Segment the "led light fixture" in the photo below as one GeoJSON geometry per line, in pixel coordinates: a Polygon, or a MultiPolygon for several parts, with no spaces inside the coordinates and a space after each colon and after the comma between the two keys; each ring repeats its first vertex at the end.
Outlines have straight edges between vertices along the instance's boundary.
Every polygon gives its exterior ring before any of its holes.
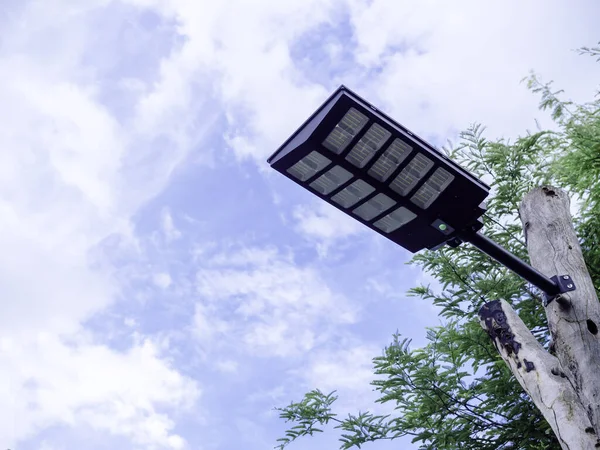
{"type": "Polygon", "coordinates": [[[350,90],[342,86],[267,160],[273,168],[373,230],[412,252],[416,252],[425,248],[434,249],[446,243],[455,247],[466,240],[545,292],[547,302],[557,295],[575,289],[569,275],[547,277],[478,232],[482,225],[480,218],[486,210],[483,201],[489,194],[489,187],[418,136],[375,108],[350,90]],[[569,283],[560,282],[568,279],[569,283]]]}
{"type": "Polygon", "coordinates": [[[344,208],[348,208],[353,206],[360,201],[368,196],[375,191],[375,188],[364,181],[359,179],[355,181],[340,191],[332,197],[333,201],[344,208]]]}
{"type": "Polygon", "coordinates": [[[389,233],[396,230],[407,223],[416,218],[416,214],[404,207],[400,207],[391,213],[382,218],[374,223],[374,226],[378,228],[387,233],[389,233]]]}
{"type": "Polygon", "coordinates": [[[379,158],[375,162],[368,171],[368,175],[384,183],[396,170],[414,149],[400,138],[396,138],[385,150],[379,158]]]}
{"type": "Polygon", "coordinates": [[[341,166],[336,165],[310,183],[310,187],[323,195],[327,195],[341,186],[352,178],[352,174],[341,166]]]}
{"type": "Polygon", "coordinates": [[[365,221],[371,221],[372,219],[381,215],[387,211],[397,203],[394,200],[382,193],[378,193],[367,201],[361,204],[360,206],[353,210],[353,214],[358,216],[365,221]]]}
{"type": "Polygon", "coordinates": [[[331,131],[323,142],[323,146],[328,149],[337,154],[339,154],[346,149],[347,146],[362,129],[368,121],[368,117],[358,111],[354,108],[349,108],[342,118],[331,131]]]}
{"type": "Polygon", "coordinates": [[[483,201],[488,195],[489,187],[449,159],[438,150],[346,88],[342,86],[268,159],[272,167],[321,198],[377,232],[413,252],[426,248],[435,248],[458,237],[465,230],[476,230],[481,226],[478,220],[484,211],[483,201]]]}
{"type": "Polygon", "coordinates": [[[310,154],[303,158],[288,169],[287,172],[300,181],[305,181],[321,171],[331,163],[331,160],[317,152],[313,151],[310,154]]]}
{"type": "Polygon", "coordinates": [[[443,191],[453,180],[454,176],[440,166],[425,183],[419,189],[412,197],[411,201],[415,204],[424,209],[428,208],[438,197],[443,191]]]}
{"type": "Polygon", "coordinates": [[[433,161],[425,156],[421,153],[417,153],[410,161],[407,166],[403,169],[401,171],[390,184],[390,188],[402,196],[406,196],[427,173],[433,166],[433,161]]]}
{"type": "Polygon", "coordinates": [[[377,123],[373,123],[367,131],[357,143],[350,151],[345,158],[358,168],[363,168],[390,137],[391,133],[377,123]]]}

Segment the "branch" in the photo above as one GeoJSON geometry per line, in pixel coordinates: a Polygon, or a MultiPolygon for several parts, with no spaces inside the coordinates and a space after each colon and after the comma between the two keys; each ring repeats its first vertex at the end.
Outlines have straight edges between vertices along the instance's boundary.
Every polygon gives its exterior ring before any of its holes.
{"type": "Polygon", "coordinates": [[[484,304],[479,313],[481,325],[487,331],[503,359],[509,367],[515,377],[551,426],[563,449],[596,450],[598,442],[590,421],[569,380],[559,367],[559,360],[547,352],[531,333],[512,307],[505,300],[497,300],[484,304]]]}

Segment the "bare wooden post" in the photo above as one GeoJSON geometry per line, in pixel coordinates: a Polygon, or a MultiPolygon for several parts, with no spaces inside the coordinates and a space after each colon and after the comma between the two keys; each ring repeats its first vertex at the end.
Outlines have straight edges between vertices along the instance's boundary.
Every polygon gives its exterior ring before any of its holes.
{"type": "Polygon", "coordinates": [[[585,264],[571,220],[568,197],[565,192],[551,187],[536,188],[524,197],[520,209],[520,213],[532,266],[547,276],[569,275],[576,286],[576,290],[559,296],[545,307],[550,333],[554,343],[556,356],[552,356],[541,347],[509,304],[504,301],[485,304],[480,313],[481,325],[487,330],[503,358],[515,376],[548,421],[564,449],[600,449],[600,336],[598,330],[600,326],[600,304],[585,264]]]}

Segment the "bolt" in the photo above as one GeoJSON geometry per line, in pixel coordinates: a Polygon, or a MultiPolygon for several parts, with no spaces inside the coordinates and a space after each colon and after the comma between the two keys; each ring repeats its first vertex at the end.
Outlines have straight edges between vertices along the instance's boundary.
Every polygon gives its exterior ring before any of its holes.
{"type": "Polygon", "coordinates": [[[562,278],[566,280],[570,278],[569,277],[568,275],[564,275],[566,276],[562,276],[564,277],[562,278]]]}
{"type": "Polygon", "coordinates": [[[567,288],[571,289],[572,287],[573,289],[573,284],[567,284],[567,288]]]}

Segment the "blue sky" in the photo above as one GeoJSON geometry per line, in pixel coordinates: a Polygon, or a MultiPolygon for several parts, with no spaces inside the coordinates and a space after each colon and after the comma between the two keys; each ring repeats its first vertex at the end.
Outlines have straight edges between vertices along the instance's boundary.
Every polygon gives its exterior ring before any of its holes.
{"type": "MultiPolygon", "coordinates": [[[[268,168],[265,159],[340,84],[345,84],[416,132],[439,146],[475,121],[487,124],[490,137],[513,137],[548,121],[520,80],[533,69],[565,89],[574,100],[588,100],[595,91],[600,71],[591,59],[577,56],[573,49],[597,42],[598,5],[593,1],[510,1],[495,5],[476,1],[452,2],[380,0],[224,0],[216,3],[202,0],[46,0],[30,1],[4,0],[0,10],[0,273],[0,446],[19,450],[112,449],[270,449],[285,427],[272,411],[312,388],[340,391],[339,413],[372,408],[371,361],[398,330],[418,345],[424,342],[425,327],[440,323],[434,307],[404,294],[410,288],[432,278],[405,264],[411,255],[353,222],[268,168]]],[[[336,432],[294,444],[295,449],[335,449],[336,432]]],[[[393,448],[390,443],[376,443],[374,449],[393,448]]]]}

